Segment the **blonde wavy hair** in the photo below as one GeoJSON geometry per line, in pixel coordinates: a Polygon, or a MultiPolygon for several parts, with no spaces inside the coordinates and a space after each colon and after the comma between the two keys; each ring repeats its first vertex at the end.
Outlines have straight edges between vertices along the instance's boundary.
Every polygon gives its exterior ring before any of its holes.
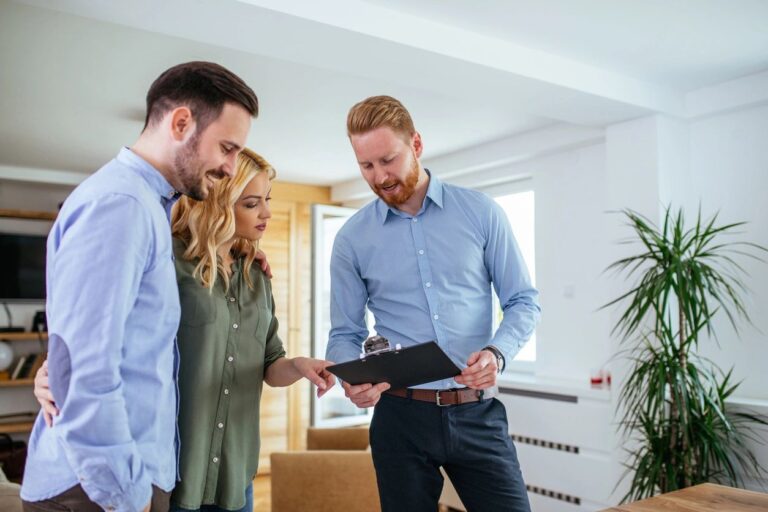
{"type": "MultiPolygon", "coordinates": [[[[217,255],[217,250],[234,237],[236,229],[235,224],[234,206],[246,187],[257,174],[266,172],[271,181],[276,175],[274,168],[261,156],[246,147],[238,156],[236,174],[231,178],[224,178],[215,183],[205,200],[199,201],[183,196],[175,205],[172,214],[172,235],[186,242],[186,249],[183,255],[184,259],[190,261],[198,260],[193,276],[200,279],[202,284],[212,290],[219,275],[224,281],[225,290],[229,288],[229,276],[217,255]]],[[[258,250],[258,242],[238,238],[233,242],[232,250],[235,256],[245,258],[244,273],[248,286],[252,287],[250,271],[258,250]]]]}

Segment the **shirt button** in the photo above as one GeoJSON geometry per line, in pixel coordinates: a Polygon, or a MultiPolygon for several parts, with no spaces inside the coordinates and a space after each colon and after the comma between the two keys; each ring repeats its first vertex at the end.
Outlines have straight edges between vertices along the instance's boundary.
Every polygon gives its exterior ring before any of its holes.
{"type": "Polygon", "coordinates": [[[425,254],[424,253],[424,250],[420,250],[417,252],[421,255],[425,254]]]}
{"type": "Polygon", "coordinates": [[[233,329],[238,329],[238,324],[236,323],[234,324],[233,325],[233,329]]]}
{"type": "Polygon", "coordinates": [[[430,288],[432,286],[431,282],[426,282],[425,286],[428,288],[430,288]]]}
{"type": "Polygon", "coordinates": [[[223,428],[224,424],[220,422],[221,423],[217,423],[219,424],[217,425],[219,429],[223,428]]]}
{"type": "Polygon", "coordinates": [[[437,314],[436,314],[433,316],[434,320],[438,320],[439,319],[439,315],[437,314]]]}
{"type": "Polygon", "coordinates": [[[213,457],[212,461],[215,463],[218,463],[219,459],[218,457],[213,457]]]}
{"type": "Polygon", "coordinates": [[[227,360],[230,362],[232,362],[234,359],[234,357],[232,356],[228,356],[227,360]]]}
{"type": "Polygon", "coordinates": [[[236,299],[234,297],[230,297],[229,300],[231,302],[235,302],[236,299]]]}
{"type": "Polygon", "coordinates": [[[414,218],[412,220],[413,223],[417,223],[418,221],[418,219],[414,218]]]}
{"type": "Polygon", "coordinates": [[[227,395],[229,394],[229,389],[224,389],[224,394],[227,395]]]}

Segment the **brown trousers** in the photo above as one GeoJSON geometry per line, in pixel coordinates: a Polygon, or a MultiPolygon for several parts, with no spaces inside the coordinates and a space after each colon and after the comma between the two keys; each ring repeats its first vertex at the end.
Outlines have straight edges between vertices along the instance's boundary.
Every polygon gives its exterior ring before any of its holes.
{"type": "MultiPolygon", "coordinates": [[[[100,512],[104,509],[91,501],[80,485],[78,485],[58,495],[46,500],[34,502],[23,501],[23,508],[24,512],[100,512]]],[[[150,512],[169,512],[169,507],[170,493],[153,486],[150,512]]]]}

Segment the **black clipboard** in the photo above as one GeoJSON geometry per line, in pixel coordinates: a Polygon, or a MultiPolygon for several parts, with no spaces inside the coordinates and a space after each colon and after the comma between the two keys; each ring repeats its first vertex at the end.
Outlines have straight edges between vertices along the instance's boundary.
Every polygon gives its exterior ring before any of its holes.
{"type": "Polygon", "coordinates": [[[438,345],[435,341],[429,341],[398,350],[394,349],[366,356],[365,358],[346,362],[327,367],[326,369],[341,379],[353,385],[368,383],[388,382],[393,389],[414,386],[457,376],[462,372],[438,345]]]}

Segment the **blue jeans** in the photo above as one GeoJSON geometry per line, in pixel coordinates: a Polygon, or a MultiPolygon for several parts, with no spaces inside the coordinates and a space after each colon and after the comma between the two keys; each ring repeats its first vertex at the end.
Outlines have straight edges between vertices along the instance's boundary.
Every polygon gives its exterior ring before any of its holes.
{"type": "Polygon", "coordinates": [[[440,466],[446,471],[467,510],[475,512],[530,512],[530,507],[515,448],[509,436],[506,412],[502,403],[495,399],[442,408],[434,404],[383,394],[375,407],[370,429],[371,448],[383,512],[431,512],[436,510],[443,483],[440,466]]]}
{"type": "Polygon", "coordinates": [[[186,509],[178,507],[171,503],[170,512],[253,512],[253,485],[251,482],[245,490],[245,505],[241,508],[233,511],[213,505],[204,505],[200,508],[195,510],[191,509],[186,509]]]}

